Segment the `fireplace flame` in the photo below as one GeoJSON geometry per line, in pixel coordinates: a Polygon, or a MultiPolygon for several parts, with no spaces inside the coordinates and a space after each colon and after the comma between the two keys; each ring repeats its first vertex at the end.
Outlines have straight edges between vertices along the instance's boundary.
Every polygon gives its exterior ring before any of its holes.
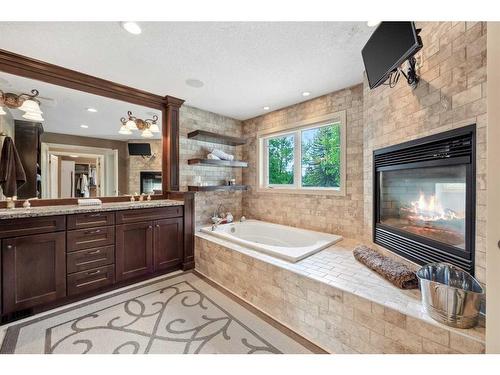
{"type": "Polygon", "coordinates": [[[450,209],[444,209],[443,207],[435,195],[430,195],[428,198],[424,193],[420,192],[420,195],[418,201],[411,202],[411,206],[408,217],[413,220],[428,221],[451,220],[459,219],[463,219],[464,215],[456,212],[450,209]]]}

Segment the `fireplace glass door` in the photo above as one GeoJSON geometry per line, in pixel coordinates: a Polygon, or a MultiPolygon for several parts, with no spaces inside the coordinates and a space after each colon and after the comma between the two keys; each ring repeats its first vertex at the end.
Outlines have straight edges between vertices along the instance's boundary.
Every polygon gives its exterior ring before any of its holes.
{"type": "Polygon", "coordinates": [[[379,187],[380,191],[379,216],[379,222],[394,229],[433,240],[464,250],[466,246],[466,181],[467,167],[462,164],[433,167],[424,167],[408,169],[385,170],[380,172],[379,187]]]}

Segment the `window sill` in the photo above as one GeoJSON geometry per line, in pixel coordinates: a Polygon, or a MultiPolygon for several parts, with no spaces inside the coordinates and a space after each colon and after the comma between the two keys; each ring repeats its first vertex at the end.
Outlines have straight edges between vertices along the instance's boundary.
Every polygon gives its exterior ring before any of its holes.
{"type": "Polygon", "coordinates": [[[341,196],[345,196],[345,189],[299,189],[277,188],[273,188],[257,187],[256,192],[260,193],[283,194],[311,195],[324,195],[341,196]]]}

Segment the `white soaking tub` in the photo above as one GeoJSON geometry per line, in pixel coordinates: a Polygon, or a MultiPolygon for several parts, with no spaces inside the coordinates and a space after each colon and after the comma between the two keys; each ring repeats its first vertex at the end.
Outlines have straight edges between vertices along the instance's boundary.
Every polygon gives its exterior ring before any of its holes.
{"type": "Polygon", "coordinates": [[[341,236],[302,229],[255,220],[246,220],[248,221],[218,225],[216,229],[212,232],[212,226],[205,227],[200,230],[206,233],[267,254],[292,262],[296,262],[309,256],[341,240],[341,236]]]}

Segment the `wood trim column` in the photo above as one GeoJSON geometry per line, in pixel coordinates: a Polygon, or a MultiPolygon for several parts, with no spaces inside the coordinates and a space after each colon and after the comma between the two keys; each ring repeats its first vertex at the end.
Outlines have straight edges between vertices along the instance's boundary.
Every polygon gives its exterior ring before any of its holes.
{"type": "Polygon", "coordinates": [[[162,188],[164,194],[170,191],[179,191],[179,187],[180,183],[179,178],[179,148],[180,126],[180,108],[184,101],[180,99],[168,96],[164,97],[166,102],[165,107],[162,112],[162,125],[163,141],[162,150],[163,154],[162,173],[162,188]]]}
{"type": "Polygon", "coordinates": [[[182,266],[183,270],[188,270],[194,268],[195,264],[194,255],[194,242],[195,220],[195,192],[184,192],[184,254],[182,266]]]}

